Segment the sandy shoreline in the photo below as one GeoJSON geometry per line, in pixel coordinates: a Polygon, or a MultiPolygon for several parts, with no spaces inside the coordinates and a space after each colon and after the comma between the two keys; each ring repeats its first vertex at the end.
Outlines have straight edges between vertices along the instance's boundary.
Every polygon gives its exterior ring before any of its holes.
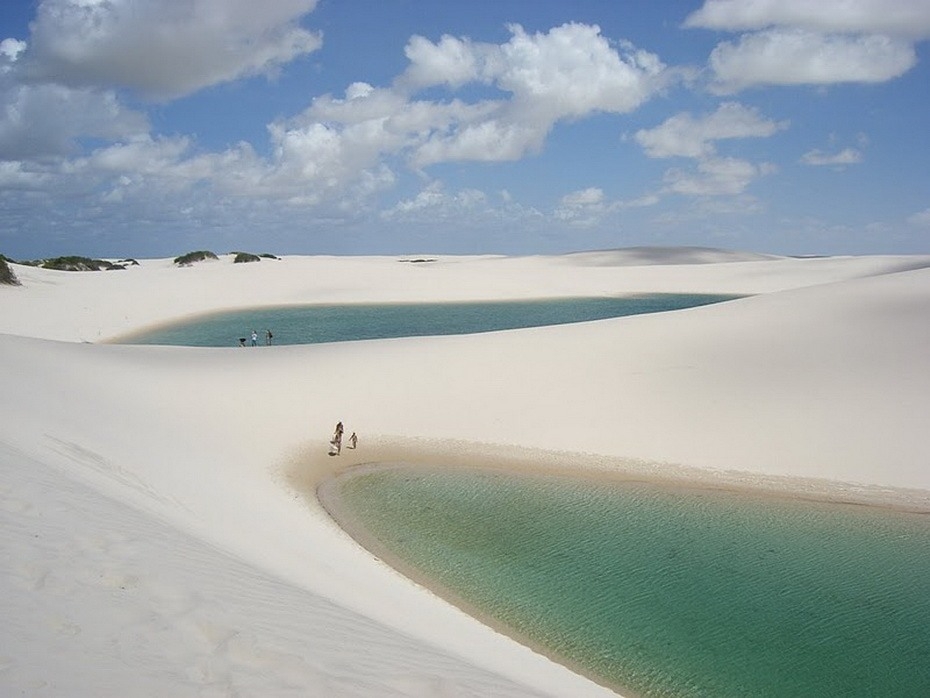
{"type": "Polygon", "coordinates": [[[824,479],[748,476],[742,472],[718,472],[664,464],[635,462],[620,458],[604,458],[581,453],[549,453],[490,444],[460,443],[456,444],[426,443],[400,439],[382,439],[376,444],[368,443],[361,454],[357,449],[344,449],[339,457],[322,456],[322,448],[307,461],[296,462],[287,477],[292,486],[315,505],[319,505],[357,544],[414,583],[530,649],[628,698],[638,696],[629,687],[609,683],[577,664],[511,628],[390,550],[359,522],[355,513],[340,497],[340,482],[345,478],[385,468],[423,474],[451,469],[469,472],[498,472],[574,481],[585,480],[618,485],[641,483],[685,492],[714,491],[759,498],[800,502],[839,507],[862,506],[894,513],[930,515],[930,490],[853,485],[824,479]]]}
{"type": "Polygon", "coordinates": [[[581,452],[557,452],[495,444],[468,442],[436,442],[398,437],[381,437],[373,444],[368,442],[363,449],[352,450],[344,447],[340,457],[329,457],[322,445],[316,452],[294,464],[288,474],[289,481],[306,497],[320,492],[330,480],[359,469],[405,466],[429,469],[495,470],[555,477],[580,478],[620,484],[641,482],[690,490],[712,490],[805,501],[816,503],[864,506],[911,513],[930,514],[930,490],[858,484],[814,477],[795,477],[754,473],[739,470],[725,471],[702,469],[670,463],[639,461],[627,458],[603,456],[581,452]]]}
{"type": "MultiPolygon", "coordinates": [[[[672,294],[645,292],[633,292],[618,294],[605,294],[594,296],[580,295],[531,297],[512,299],[453,300],[449,299],[430,301],[392,301],[388,302],[356,301],[343,303],[268,305],[241,307],[198,313],[144,326],[116,335],[99,339],[94,343],[109,344],[132,344],[139,338],[156,332],[197,323],[234,314],[238,315],[253,312],[258,315],[282,310],[331,309],[350,307],[372,307],[376,308],[406,306],[420,307],[425,305],[436,307],[465,305],[470,306],[492,305],[514,303],[555,302],[569,300],[622,300],[678,294],[672,294]]],[[[739,294],[706,294],[721,296],[711,302],[722,302],[739,299],[747,296],[739,294]]],[[[264,344],[264,329],[261,334],[261,344],[264,344]]],[[[255,327],[264,325],[260,321],[255,327]]],[[[458,334],[469,334],[469,332],[458,332],[458,334]]],[[[230,346],[237,346],[230,342],[230,346]]]]}
{"type": "MultiPolygon", "coordinates": [[[[471,603],[451,589],[444,586],[415,566],[411,565],[382,545],[353,517],[352,512],[338,497],[338,479],[349,472],[345,470],[340,474],[321,482],[314,493],[320,504],[339,526],[359,545],[390,567],[428,592],[460,609],[470,616],[476,618],[497,632],[512,639],[536,653],[562,665],[604,687],[628,698],[636,698],[636,694],[625,687],[604,682],[601,678],[591,675],[585,668],[558,654],[541,644],[496,620],[481,608],[471,603]]],[[[357,465],[351,470],[363,470],[373,467],[420,468],[405,463],[391,464],[357,465]]]]}
{"type": "Polygon", "coordinates": [[[794,259],[725,253],[621,250],[577,256],[442,258],[431,264],[399,264],[396,258],[293,258],[242,266],[226,260],[179,270],[168,260],[147,260],[124,272],[72,273],[13,266],[23,286],[0,288],[0,364],[7,408],[0,424],[0,464],[6,478],[0,508],[10,572],[2,581],[11,647],[0,687],[30,694],[41,681],[71,688],[70,695],[131,694],[144,673],[152,694],[195,696],[207,687],[255,694],[601,696],[611,692],[515,643],[411,583],[352,542],[315,501],[316,482],[351,463],[414,461],[465,464],[488,458],[507,467],[626,469],[636,477],[691,478],[708,474],[727,487],[791,485],[799,495],[925,508],[930,487],[930,437],[924,424],[930,395],[930,256],[794,259]],[[752,293],[752,298],[677,312],[468,336],[425,337],[241,350],[113,345],[100,340],[196,313],[272,305],[517,299],[640,292],[752,293]],[[337,419],[360,435],[359,450],[328,459],[326,441],[337,419]],[[191,554],[151,549],[146,540],[201,541],[191,554]],[[81,500],[100,518],[71,519],[67,502],[81,500]],[[221,578],[255,585],[253,594],[215,588],[221,578]],[[307,610],[293,627],[278,597],[307,610]],[[146,639],[154,637],[172,653],[153,652],[146,639]],[[225,598],[222,609],[209,602],[211,593],[225,598]],[[107,515],[124,523],[108,531],[107,515]]]}
{"type": "Polygon", "coordinates": [[[386,564],[428,591],[449,602],[503,634],[608,688],[631,698],[636,695],[627,687],[606,683],[586,670],[502,623],[385,547],[358,520],[353,511],[340,497],[339,487],[341,479],[383,468],[424,473],[453,469],[470,472],[498,472],[570,480],[586,480],[620,485],[641,483],[682,491],[718,491],[758,498],[803,502],[831,506],[863,506],[895,513],[930,515],[930,491],[858,486],[823,479],[749,476],[741,472],[723,473],[657,463],[638,463],[623,459],[598,457],[579,453],[549,453],[484,444],[425,444],[394,439],[367,445],[363,454],[351,449],[344,450],[345,458],[315,455],[310,463],[300,462],[289,474],[289,482],[308,499],[314,499],[354,541],[386,564]]]}
{"type": "MultiPolygon", "coordinates": [[[[454,456],[445,463],[439,463],[441,447],[429,449],[415,449],[407,452],[415,462],[362,462],[338,468],[318,480],[315,493],[304,491],[305,497],[315,495],[324,509],[356,543],[417,584],[500,632],[614,691],[630,697],[637,695],[628,687],[610,682],[494,617],[491,613],[467,600],[462,594],[407,561],[381,542],[373,532],[361,524],[356,511],[341,498],[341,484],[346,478],[386,469],[421,477],[450,469],[472,473],[497,473],[573,482],[586,481],[622,486],[644,484],[683,493],[713,491],[748,497],[753,503],[765,500],[822,505],[829,507],[866,507],[889,514],[930,515],[930,500],[927,492],[896,492],[889,498],[887,491],[880,489],[850,491],[837,483],[818,482],[813,489],[806,483],[794,481],[743,483],[727,482],[712,473],[698,474],[684,470],[677,476],[658,470],[648,477],[642,468],[631,470],[558,464],[562,458],[571,458],[570,454],[549,454],[548,462],[540,467],[537,459],[523,460],[518,457],[495,459],[491,449],[476,449],[485,453],[475,458],[473,464],[466,464],[454,456]]],[[[304,487],[312,483],[295,476],[295,486],[304,487]]],[[[404,449],[395,444],[385,450],[404,449]]]]}

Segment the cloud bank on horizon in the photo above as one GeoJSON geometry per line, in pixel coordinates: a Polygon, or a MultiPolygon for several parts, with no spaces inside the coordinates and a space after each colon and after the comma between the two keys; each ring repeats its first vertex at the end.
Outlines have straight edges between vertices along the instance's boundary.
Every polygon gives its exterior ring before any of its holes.
{"type": "Polygon", "coordinates": [[[0,249],[14,259],[85,253],[100,256],[170,256],[196,247],[301,253],[503,252],[536,253],[648,244],[709,245],[793,254],[824,253],[930,252],[930,89],[926,52],[930,29],[930,0],[697,0],[682,14],[682,3],[662,0],[636,7],[600,0],[528,3],[502,0],[479,14],[449,2],[429,9],[400,0],[280,0],[262,5],[246,0],[8,0],[0,26],[0,249]]]}

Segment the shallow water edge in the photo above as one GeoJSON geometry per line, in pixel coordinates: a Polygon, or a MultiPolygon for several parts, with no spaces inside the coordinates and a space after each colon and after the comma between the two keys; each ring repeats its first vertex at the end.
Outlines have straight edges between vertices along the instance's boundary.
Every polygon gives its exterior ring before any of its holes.
{"type": "Polygon", "coordinates": [[[654,293],[613,296],[574,297],[504,300],[384,303],[300,304],[219,311],[191,316],[106,339],[106,343],[154,344],[208,347],[225,347],[246,345],[252,330],[262,329],[260,344],[266,344],[266,328],[274,328],[273,345],[306,344],[430,335],[469,334],[607,319],[633,315],[681,310],[734,300],[743,297],[730,294],[693,294],[654,293]]]}
{"type": "Polygon", "coordinates": [[[610,683],[498,621],[454,591],[390,551],[370,534],[339,497],[338,490],[341,479],[364,473],[388,469],[399,469],[420,474],[452,469],[476,472],[518,473],[577,481],[581,479],[630,485],[644,483],[674,490],[709,493],[725,492],[744,496],[748,499],[771,498],[785,502],[815,502],[842,512],[850,507],[866,507],[886,510],[894,519],[894,512],[930,515],[930,492],[860,486],[823,480],[757,476],[745,473],[704,471],[667,464],[649,463],[584,454],[554,453],[511,447],[453,442],[425,442],[413,439],[388,441],[367,443],[364,455],[350,452],[350,459],[337,463],[316,460],[322,467],[309,479],[306,466],[295,484],[309,497],[312,487],[319,503],[342,529],[358,543],[404,576],[489,626],[589,679],[627,696],[635,695],[628,688],[610,683]]]}
{"type": "Polygon", "coordinates": [[[515,445],[386,435],[367,435],[357,450],[343,449],[341,457],[327,457],[328,445],[322,442],[293,454],[285,468],[287,479],[292,486],[316,502],[319,489],[326,481],[351,469],[404,465],[440,470],[455,468],[474,470],[488,469],[535,475],[547,475],[601,480],[620,483],[641,482],[687,488],[727,491],[815,502],[867,506],[930,515],[930,490],[886,486],[839,481],[824,478],[769,475],[746,471],[699,468],[676,463],[652,461],[586,452],[555,451],[515,445]]]}

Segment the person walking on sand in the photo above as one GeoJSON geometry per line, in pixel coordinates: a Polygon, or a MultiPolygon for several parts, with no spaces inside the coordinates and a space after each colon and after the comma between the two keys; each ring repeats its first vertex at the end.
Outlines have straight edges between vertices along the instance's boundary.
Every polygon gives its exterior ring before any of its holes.
{"type": "Polygon", "coordinates": [[[357,441],[358,439],[356,433],[353,431],[349,438],[349,448],[354,450],[357,446],[357,441]]]}
{"type": "Polygon", "coordinates": [[[266,333],[266,345],[271,345],[273,340],[273,335],[271,330],[267,328],[266,333]]]}
{"type": "Polygon", "coordinates": [[[257,346],[258,336],[257,332],[253,329],[251,333],[251,346],[254,346],[253,347],[257,346]]]}

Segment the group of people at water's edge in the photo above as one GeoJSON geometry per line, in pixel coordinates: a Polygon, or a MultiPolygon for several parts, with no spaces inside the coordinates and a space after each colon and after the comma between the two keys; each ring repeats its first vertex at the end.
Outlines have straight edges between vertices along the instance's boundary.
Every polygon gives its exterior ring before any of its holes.
{"type": "MultiPolygon", "coordinates": [[[[329,455],[340,455],[341,453],[342,443],[344,428],[342,421],[338,421],[336,425],[332,439],[330,441],[330,446],[329,455]]],[[[356,448],[358,439],[357,434],[353,431],[349,438],[349,448],[354,449],[356,448]]]]}

